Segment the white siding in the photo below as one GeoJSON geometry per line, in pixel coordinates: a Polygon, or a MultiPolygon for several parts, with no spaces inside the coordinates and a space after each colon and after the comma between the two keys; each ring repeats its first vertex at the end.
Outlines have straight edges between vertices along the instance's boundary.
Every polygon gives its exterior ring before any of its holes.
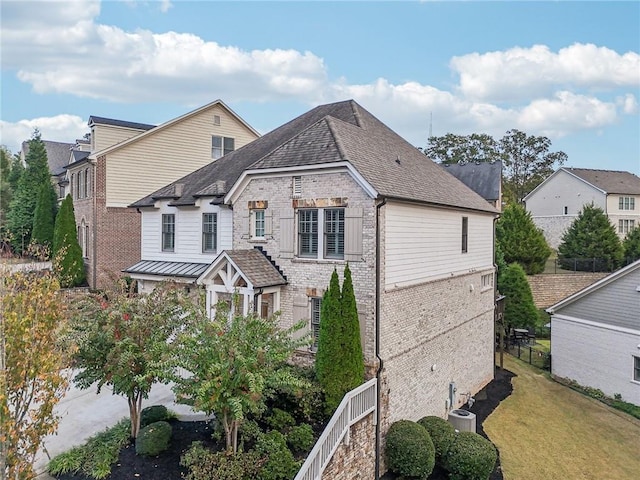
{"type": "Polygon", "coordinates": [[[625,401],[640,405],[640,382],[633,382],[633,356],[640,356],[640,331],[611,327],[606,325],[554,314],[551,323],[551,335],[552,373],[560,377],[572,379],[582,385],[600,389],[610,397],[620,393],[625,401]]]}
{"type": "Polygon", "coordinates": [[[112,152],[107,154],[107,171],[106,198],[107,206],[121,207],[127,206],[154,191],[212,162],[211,151],[213,134],[235,138],[235,150],[257,138],[257,137],[234,116],[221,106],[216,104],[154,133],[112,152]],[[213,115],[219,115],[221,119],[220,125],[214,125],[213,115]]]}
{"type": "Polygon", "coordinates": [[[526,199],[526,207],[533,217],[542,216],[564,216],[564,207],[567,206],[567,215],[575,218],[584,205],[592,203],[606,211],[606,195],[600,191],[563,170],[559,170],[526,199]]]}
{"type": "Polygon", "coordinates": [[[159,210],[142,210],[142,233],[141,258],[145,260],[154,260],[184,262],[209,263],[215,259],[220,251],[232,248],[232,213],[228,208],[211,205],[206,201],[201,208],[177,208],[167,206],[167,202],[162,202],[163,204],[159,210]],[[217,219],[218,223],[217,252],[209,253],[202,253],[202,213],[217,213],[217,219]],[[163,252],[161,248],[161,227],[163,214],[175,214],[175,252],[163,252]]]}
{"type": "Polygon", "coordinates": [[[493,266],[493,216],[489,214],[482,214],[396,203],[389,203],[385,208],[385,287],[390,288],[411,285],[474,269],[489,268],[493,266]],[[462,217],[468,217],[468,253],[462,253],[462,217]]]}

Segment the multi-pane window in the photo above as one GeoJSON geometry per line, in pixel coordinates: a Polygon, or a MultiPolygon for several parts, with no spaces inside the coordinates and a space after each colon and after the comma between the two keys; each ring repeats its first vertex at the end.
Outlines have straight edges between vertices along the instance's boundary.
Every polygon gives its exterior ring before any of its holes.
{"type": "Polygon", "coordinates": [[[75,178],[75,174],[72,174],[71,176],[70,189],[70,193],[72,197],[72,198],[76,198],[75,178]]]}
{"type": "Polygon", "coordinates": [[[212,136],[212,158],[217,159],[233,151],[234,151],[234,138],[225,137],[219,136],[212,136]]]}
{"type": "Polygon", "coordinates": [[[253,238],[265,238],[265,210],[261,209],[257,209],[252,211],[253,217],[253,238]]]}
{"type": "Polygon", "coordinates": [[[89,185],[89,170],[87,167],[84,172],[84,198],[89,197],[90,192],[89,185]]]}
{"type": "Polygon", "coordinates": [[[313,341],[312,346],[312,350],[317,350],[318,343],[320,330],[320,320],[321,298],[311,298],[311,311],[310,318],[312,337],[313,341]]]}
{"type": "Polygon", "coordinates": [[[634,381],[639,381],[640,383],[640,357],[634,356],[634,368],[633,377],[634,381]]]}
{"type": "Polygon", "coordinates": [[[462,253],[467,253],[468,249],[468,217],[462,217],[462,236],[461,249],[462,253]]]}
{"type": "Polygon", "coordinates": [[[635,197],[626,197],[623,196],[619,197],[619,210],[635,210],[635,197]]]}
{"type": "Polygon", "coordinates": [[[85,224],[84,244],[83,257],[88,258],[88,251],[89,233],[89,226],[85,224]]]}
{"type": "Polygon", "coordinates": [[[621,219],[620,221],[619,219],[618,232],[621,234],[626,234],[634,229],[635,225],[635,221],[631,219],[632,220],[626,219],[621,219]]]}
{"type": "Polygon", "coordinates": [[[493,273],[488,273],[490,274],[485,274],[481,276],[481,289],[487,289],[493,286],[493,273]]]}
{"type": "Polygon", "coordinates": [[[175,245],[175,214],[162,214],[162,251],[174,251],[175,245]]]}
{"type": "Polygon", "coordinates": [[[304,209],[298,211],[299,217],[298,225],[299,255],[302,257],[317,257],[318,249],[318,209],[304,209]]]}
{"type": "Polygon", "coordinates": [[[203,252],[215,252],[217,248],[217,213],[204,213],[202,223],[202,248],[203,252]]]}
{"type": "Polygon", "coordinates": [[[344,209],[340,208],[341,209],[324,209],[324,254],[326,258],[344,258],[344,209]]]}
{"type": "Polygon", "coordinates": [[[81,189],[82,181],[81,179],[82,173],[80,170],[76,176],[76,198],[82,198],[83,195],[81,189]]]}

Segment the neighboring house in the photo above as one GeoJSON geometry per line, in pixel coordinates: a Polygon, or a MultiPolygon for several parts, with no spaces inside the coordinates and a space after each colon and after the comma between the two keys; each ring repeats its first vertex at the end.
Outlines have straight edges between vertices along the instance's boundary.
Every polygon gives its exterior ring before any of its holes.
{"type": "MultiPolygon", "coordinates": [[[[493,223],[498,211],[352,100],[314,108],[242,148],[132,204],[142,213],[142,261],[126,269],[144,291],[149,291],[160,281],[168,279],[205,285],[208,310],[212,311],[218,301],[229,301],[235,293],[239,301],[233,305],[244,313],[253,310],[264,316],[280,310],[283,327],[305,319],[315,344],[319,328],[321,299],[334,268],[341,276],[347,261],[352,272],[368,377],[379,376],[382,432],[390,422],[401,419],[417,420],[426,415],[446,416],[448,411],[461,405],[494,377],[494,304],[493,223]]],[[[303,360],[313,361],[315,346],[298,353],[303,360]]]]}
{"type": "Polygon", "coordinates": [[[551,339],[552,373],[557,376],[574,380],[581,385],[599,389],[609,396],[621,395],[624,400],[640,406],[640,260],[617,271],[547,309],[551,316],[551,339]]]}
{"type": "Polygon", "coordinates": [[[89,285],[95,289],[109,285],[114,275],[121,275],[122,269],[140,260],[140,214],[126,207],[141,197],[245,144],[259,137],[257,132],[221,101],[217,100],[158,126],[130,122],[91,116],[88,123],[91,130],[89,148],[77,148],[67,166],[67,177],[73,199],[79,239],[85,259],[89,285]]]}
{"type": "MultiPolygon", "coordinates": [[[[65,197],[66,175],[66,167],[69,162],[70,152],[75,144],[45,140],[42,140],[45,147],[49,169],[51,176],[51,180],[60,201],[65,197]]],[[[29,141],[22,142],[22,148],[20,153],[20,157],[23,163],[24,163],[29,151],[29,141]]]]}
{"type": "Polygon", "coordinates": [[[622,171],[600,170],[562,167],[555,172],[525,197],[526,208],[531,214],[536,225],[543,230],[545,237],[552,248],[557,249],[561,242],[564,233],[581,211],[584,205],[592,203],[596,206],[602,208],[617,231],[621,239],[636,226],[640,223],[640,178],[632,173],[622,171]]]}
{"type": "Polygon", "coordinates": [[[449,164],[439,164],[451,174],[477,193],[496,209],[501,210],[502,194],[501,186],[502,174],[502,161],[496,161],[492,162],[476,162],[449,164]]]}

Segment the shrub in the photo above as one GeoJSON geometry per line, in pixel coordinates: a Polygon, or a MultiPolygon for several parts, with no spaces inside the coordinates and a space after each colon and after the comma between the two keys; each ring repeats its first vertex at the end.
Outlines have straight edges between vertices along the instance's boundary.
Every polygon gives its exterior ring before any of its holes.
{"type": "Polygon", "coordinates": [[[428,432],[434,445],[436,463],[440,465],[444,457],[455,439],[455,428],[447,421],[439,417],[433,416],[426,416],[419,420],[418,424],[425,428],[428,432]]]}
{"type": "Polygon", "coordinates": [[[449,478],[452,480],[488,480],[494,468],[497,457],[497,453],[496,449],[492,443],[475,432],[460,432],[456,436],[454,441],[445,457],[443,466],[450,473],[449,478]]]}
{"type": "Polygon", "coordinates": [[[386,446],[387,463],[390,470],[403,476],[425,479],[431,474],[435,464],[435,452],[434,445],[426,429],[417,423],[406,420],[402,420],[392,424],[387,435],[386,446]]]}
{"type": "Polygon", "coordinates": [[[295,476],[300,467],[299,462],[296,462],[291,452],[287,446],[286,440],[283,434],[274,430],[263,435],[259,438],[256,444],[255,451],[260,457],[266,460],[262,468],[256,477],[260,480],[289,480],[295,476]]]}
{"type": "Polygon", "coordinates": [[[291,375],[300,380],[300,386],[293,386],[283,385],[279,382],[268,385],[268,399],[266,403],[268,409],[280,408],[292,414],[296,420],[296,423],[323,423],[328,419],[324,411],[324,393],[316,377],[313,367],[303,367],[291,365],[287,365],[283,368],[288,371],[291,375]]]}
{"type": "Polygon", "coordinates": [[[184,476],[185,480],[217,479],[218,480],[242,480],[253,479],[257,477],[258,473],[264,462],[256,452],[245,452],[239,451],[234,455],[229,451],[225,451],[213,452],[205,447],[198,441],[192,443],[191,447],[182,455],[180,464],[188,469],[188,473],[184,476]]]}
{"type": "Polygon", "coordinates": [[[295,425],[295,420],[292,415],[287,412],[283,410],[278,408],[274,408],[270,416],[266,418],[266,422],[268,426],[275,430],[282,432],[286,431],[291,427],[295,425]]]}
{"type": "Polygon", "coordinates": [[[164,421],[160,421],[148,425],[140,430],[135,442],[136,455],[155,456],[164,451],[168,448],[172,432],[172,428],[170,424],[164,421]]]}
{"type": "Polygon", "coordinates": [[[140,426],[141,428],[153,423],[161,421],[165,421],[173,417],[165,406],[161,405],[154,405],[144,408],[141,412],[141,417],[140,426]]]}
{"type": "Polygon", "coordinates": [[[315,437],[311,425],[307,424],[301,424],[292,428],[286,437],[287,443],[292,450],[297,453],[306,453],[310,451],[315,442],[315,437]]]}

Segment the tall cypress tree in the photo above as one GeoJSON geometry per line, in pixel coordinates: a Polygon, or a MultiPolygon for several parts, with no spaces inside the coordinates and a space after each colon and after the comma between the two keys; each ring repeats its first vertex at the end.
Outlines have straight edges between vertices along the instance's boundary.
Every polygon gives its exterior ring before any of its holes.
{"type": "Polygon", "coordinates": [[[342,322],[344,331],[342,336],[344,344],[342,357],[343,361],[343,382],[342,386],[344,394],[362,384],[364,380],[364,359],[362,349],[358,313],[351,272],[348,263],[344,271],[344,280],[342,288],[341,302],[342,322]]]}
{"type": "Polygon", "coordinates": [[[61,286],[66,287],[78,286],[83,284],[86,279],[82,251],[77,238],[73,202],[71,195],[67,195],[63,202],[59,211],[56,217],[53,241],[53,250],[52,254],[54,271],[58,277],[61,286]]]}
{"type": "Polygon", "coordinates": [[[340,380],[342,375],[340,358],[343,354],[342,347],[342,340],[341,297],[338,273],[334,270],[332,274],[329,286],[323,297],[321,306],[319,335],[315,366],[317,377],[325,393],[325,405],[328,413],[332,413],[340,403],[344,394],[341,389],[340,380]]]}
{"type": "Polygon", "coordinates": [[[34,216],[31,243],[43,247],[49,250],[52,246],[54,231],[55,205],[52,194],[55,195],[52,185],[49,183],[41,186],[37,200],[34,216]]]}

